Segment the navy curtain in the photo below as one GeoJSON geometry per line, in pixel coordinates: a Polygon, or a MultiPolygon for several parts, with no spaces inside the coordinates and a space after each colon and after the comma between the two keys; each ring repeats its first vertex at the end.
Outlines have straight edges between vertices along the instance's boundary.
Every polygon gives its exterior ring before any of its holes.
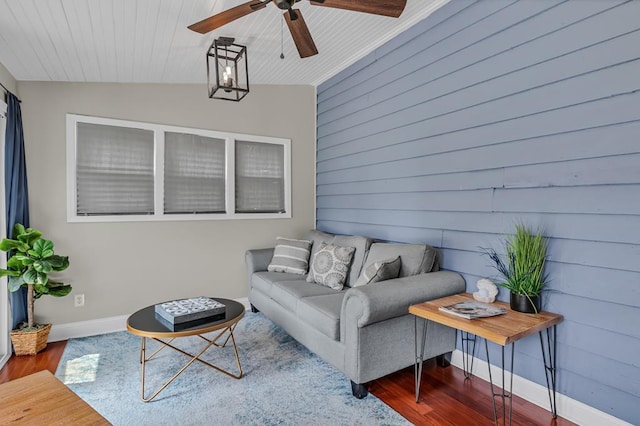
{"type": "MultiPolygon", "coordinates": [[[[14,223],[20,223],[29,227],[29,216],[27,182],[24,142],[20,101],[14,94],[7,93],[7,116],[5,146],[5,196],[7,235],[12,239],[14,223]]],[[[10,294],[10,301],[13,323],[12,329],[27,319],[27,306],[26,289],[23,288],[10,294]]]]}

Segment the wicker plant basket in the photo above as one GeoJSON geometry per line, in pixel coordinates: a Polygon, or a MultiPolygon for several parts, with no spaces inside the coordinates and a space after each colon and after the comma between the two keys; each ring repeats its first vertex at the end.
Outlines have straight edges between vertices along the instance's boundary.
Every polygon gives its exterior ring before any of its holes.
{"type": "Polygon", "coordinates": [[[43,328],[33,331],[11,331],[11,339],[14,349],[16,355],[34,355],[46,348],[48,336],[51,330],[52,324],[44,324],[43,328]]]}

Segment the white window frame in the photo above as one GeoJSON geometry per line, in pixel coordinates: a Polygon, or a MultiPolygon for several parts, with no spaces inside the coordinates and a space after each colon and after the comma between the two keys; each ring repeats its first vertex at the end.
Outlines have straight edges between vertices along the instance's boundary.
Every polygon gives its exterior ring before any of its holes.
{"type": "Polygon", "coordinates": [[[67,222],[116,222],[161,221],[218,220],[291,218],[291,143],[290,139],[182,127],[71,114],[66,114],[67,140],[67,222]],[[148,130],[154,131],[154,214],[96,215],[86,216],[77,214],[76,162],[77,144],[77,123],[97,124],[148,130]],[[226,165],[225,170],[226,213],[188,214],[164,214],[164,137],[166,132],[185,133],[225,140],[226,165]],[[285,211],[281,213],[235,213],[235,144],[236,140],[261,143],[278,144],[284,146],[284,171],[285,211]]]}

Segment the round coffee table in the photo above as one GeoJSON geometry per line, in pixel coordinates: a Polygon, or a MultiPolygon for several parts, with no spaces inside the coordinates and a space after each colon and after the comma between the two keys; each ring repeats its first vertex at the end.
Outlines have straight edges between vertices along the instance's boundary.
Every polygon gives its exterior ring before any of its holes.
{"type": "Polygon", "coordinates": [[[243,375],[233,331],[240,319],[244,316],[245,310],[244,305],[234,300],[218,298],[212,298],[225,305],[226,309],[224,318],[212,321],[204,320],[195,321],[173,329],[163,323],[155,314],[155,305],[148,306],[132,314],[127,321],[127,330],[131,333],[141,337],[141,350],[140,354],[141,370],[141,394],[143,402],[148,402],[152,400],[194,362],[197,361],[229,376],[239,380],[243,375]],[[173,349],[190,358],[185,365],[149,397],[145,397],[145,368],[146,362],[153,358],[158,352],[167,347],[173,349]],[[212,345],[222,349],[231,339],[239,374],[234,374],[200,358],[212,345]],[[171,344],[176,337],[198,336],[208,343],[195,355],[187,352],[171,344]],[[161,343],[161,347],[146,357],[146,337],[161,343]],[[217,335],[210,340],[202,334],[219,331],[217,335]],[[224,338],[223,342],[218,342],[224,338]]]}

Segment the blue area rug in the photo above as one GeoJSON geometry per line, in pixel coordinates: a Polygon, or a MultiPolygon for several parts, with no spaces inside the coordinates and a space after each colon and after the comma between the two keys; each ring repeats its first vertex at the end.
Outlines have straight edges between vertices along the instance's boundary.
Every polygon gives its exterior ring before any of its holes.
{"type": "MultiPolygon", "coordinates": [[[[151,402],[145,403],[140,400],[140,338],[124,332],[69,340],[55,375],[84,400],[115,425],[307,425],[402,425],[409,424],[404,418],[371,394],[362,400],[352,397],[349,381],[343,374],[310,352],[261,314],[247,312],[234,332],[245,377],[238,380],[227,376],[197,362],[191,366],[151,402]]],[[[147,363],[146,384],[147,396],[180,368],[188,358],[167,347],[147,363]]],[[[202,358],[232,372],[237,372],[232,347],[219,349],[212,346],[202,358]]],[[[174,344],[192,353],[203,347],[204,341],[196,337],[175,339],[174,344]]],[[[147,339],[147,355],[160,345],[147,339]]]]}

